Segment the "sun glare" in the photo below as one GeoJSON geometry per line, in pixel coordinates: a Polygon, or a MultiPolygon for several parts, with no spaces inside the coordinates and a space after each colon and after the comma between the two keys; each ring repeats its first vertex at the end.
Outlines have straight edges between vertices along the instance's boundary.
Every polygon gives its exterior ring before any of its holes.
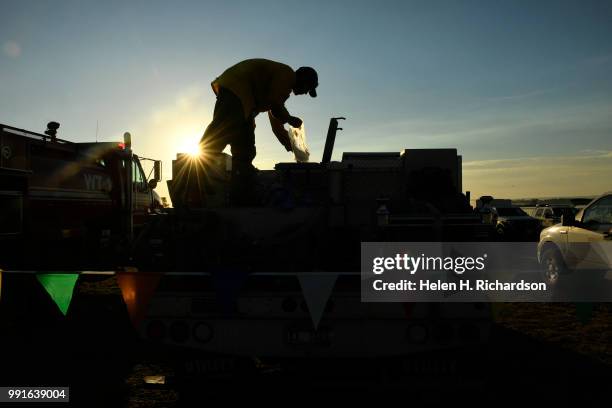
{"type": "Polygon", "coordinates": [[[178,152],[180,153],[184,153],[192,157],[197,157],[201,155],[202,153],[200,149],[199,143],[196,141],[191,140],[187,140],[179,146],[179,148],[178,152]]]}
{"type": "Polygon", "coordinates": [[[191,146],[187,149],[185,151],[188,155],[192,157],[196,157],[201,156],[202,153],[198,145],[195,146],[191,146]]]}

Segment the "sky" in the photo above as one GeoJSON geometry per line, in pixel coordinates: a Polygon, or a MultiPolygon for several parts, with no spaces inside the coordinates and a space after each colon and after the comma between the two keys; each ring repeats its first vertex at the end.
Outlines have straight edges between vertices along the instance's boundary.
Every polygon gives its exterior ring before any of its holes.
{"type": "MultiPolygon", "coordinates": [[[[456,148],[463,157],[463,185],[473,196],[490,195],[501,198],[596,195],[612,188],[612,1],[265,1],[58,1],[0,0],[0,123],[41,132],[49,120],[61,122],[60,138],[77,141],[120,141],[125,130],[131,132],[134,151],[140,155],[164,160],[164,179],[170,178],[171,161],[175,154],[196,145],[212,116],[215,98],[209,83],[235,62],[256,57],[280,61],[293,67],[312,66],[319,72],[318,98],[292,95],[285,106],[304,121],[312,161],[320,161],[330,116],[347,116],[336,140],[334,159],[339,160],[345,151],[398,151],[408,148],[456,148]]],[[[278,162],[294,161],[272,134],[266,115],[258,115],[256,132],[257,154],[254,165],[268,170],[278,162]]],[[[158,188],[162,196],[167,194],[164,183],[158,188]]]]}

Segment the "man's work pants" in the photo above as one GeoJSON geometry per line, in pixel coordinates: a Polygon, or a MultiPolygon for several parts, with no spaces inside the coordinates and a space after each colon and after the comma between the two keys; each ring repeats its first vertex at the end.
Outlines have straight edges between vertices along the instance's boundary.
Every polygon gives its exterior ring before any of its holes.
{"type": "Polygon", "coordinates": [[[219,88],[212,121],[206,129],[200,143],[205,156],[207,152],[220,153],[229,143],[231,147],[232,161],[232,183],[230,191],[230,199],[233,205],[252,205],[255,201],[254,187],[255,183],[255,169],[252,165],[252,161],[256,155],[254,127],[254,118],[245,118],[241,101],[235,94],[224,88],[219,88]]]}

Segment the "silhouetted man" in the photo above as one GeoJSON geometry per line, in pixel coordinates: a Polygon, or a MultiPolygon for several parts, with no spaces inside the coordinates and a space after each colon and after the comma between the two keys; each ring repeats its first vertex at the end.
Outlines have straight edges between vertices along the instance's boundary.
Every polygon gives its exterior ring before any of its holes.
{"type": "Polygon", "coordinates": [[[301,67],[295,71],[285,64],[265,59],[248,59],[229,68],[213,81],[211,85],[217,97],[212,121],[206,129],[200,143],[205,156],[209,153],[220,153],[229,143],[231,147],[232,159],[232,200],[234,204],[249,204],[252,199],[253,177],[256,169],[251,164],[256,154],[254,129],[256,116],[261,112],[268,112],[273,132],[287,151],[291,151],[291,144],[288,133],[284,126],[287,122],[294,127],[300,127],[303,122],[300,118],[290,115],[284,105],[292,90],[295,95],[308,94],[315,98],[318,84],[317,72],[311,67],[301,67]]]}

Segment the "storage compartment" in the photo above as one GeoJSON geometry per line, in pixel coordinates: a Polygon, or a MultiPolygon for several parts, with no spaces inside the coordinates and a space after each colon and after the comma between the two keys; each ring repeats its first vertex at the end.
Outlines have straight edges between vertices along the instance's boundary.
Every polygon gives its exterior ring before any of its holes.
{"type": "Polygon", "coordinates": [[[0,235],[7,234],[18,234],[22,232],[23,220],[23,197],[20,192],[6,191],[0,191],[0,235]]]}
{"type": "Polygon", "coordinates": [[[296,204],[301,205],[323,204],[329,201],[328,173],[326,168],[318,163],[278,163],[275,167],[279,183],[286,189],[291,192],[296,204]]]}
{"type": "Polygon", "coordinates": [[[3,129],[0,133],[0,168],[23,171],[27,171],[31,170],[27,139],[22,136],[10,133],[3,129]]]}
{"type": "Polygon", "coordinates": [[[175,207],[185,206],[190,208],[215,207],[222,207],[227,206],[229,199],[229,193],[231,177],[232,157],[224,153],[202,157],[179,153],[172,162],[172,171],[173,179],[167,181],[170,196],[175,207]]]}

